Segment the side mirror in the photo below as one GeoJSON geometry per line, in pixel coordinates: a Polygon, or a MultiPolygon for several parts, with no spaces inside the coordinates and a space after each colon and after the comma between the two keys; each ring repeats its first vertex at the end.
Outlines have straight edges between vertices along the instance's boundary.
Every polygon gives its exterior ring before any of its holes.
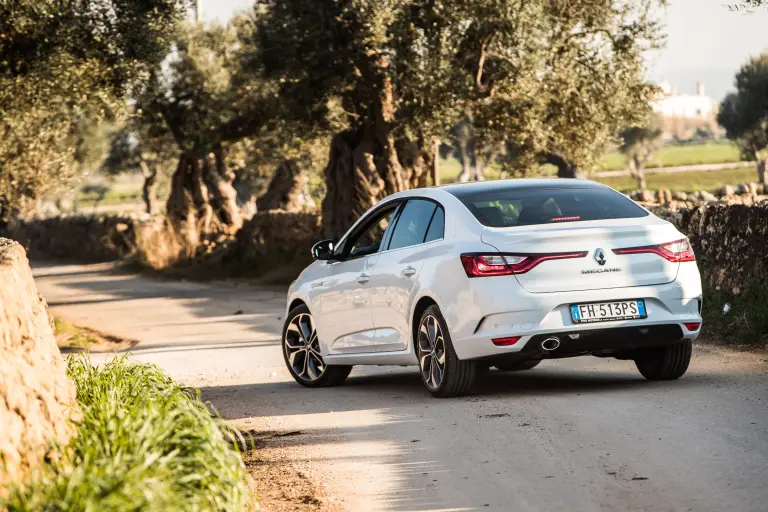
{"type": "Polygon", "coordinates": [[[319,242],[318,242],[312,247],[311,252],[313,257],[317,260],[329,260],[333,259],[334,253],[335,242],[332,240],[324,240],[319,242]]]}

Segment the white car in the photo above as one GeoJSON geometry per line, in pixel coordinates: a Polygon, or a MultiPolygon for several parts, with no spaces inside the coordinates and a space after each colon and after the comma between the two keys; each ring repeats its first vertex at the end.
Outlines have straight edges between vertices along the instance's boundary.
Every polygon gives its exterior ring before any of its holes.
{"type": "Polygon", "coordinates": [[[537,180],[525,179],[453,185],[395,193],[366,212],[339,241],[324,240],[311,249],[316,260],[290,285],[282,343],[287,368],[298,383],[310,387],[340,384],[355,365],[419,365],[425,387],[436,397],[456,396],[468,391],[476,374],[494,367],[503,371],[531,369],[544,359],[589,355],[634,360],[641,374],[649,380],[676,379],[686,372],[691,356],[691,345],[701,329],[702,290],[699,273],[689,241],[675,227],[609,187],[586,180],[537,180]]]}

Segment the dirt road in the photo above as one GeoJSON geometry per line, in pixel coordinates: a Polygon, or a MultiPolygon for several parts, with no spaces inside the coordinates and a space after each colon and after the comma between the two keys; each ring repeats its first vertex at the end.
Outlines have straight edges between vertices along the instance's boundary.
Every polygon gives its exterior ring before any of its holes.
{"type": "Polygon", "coordinates": [[[160,281],[112,272],[109,266],[35,266],[38,287],[56,314],[86,326],[138,341],[132,352],[137,360],[156,362],[175,378],[199,388],[221,414],[246,429],[290,435],[265,436],[264,453],[268,459],[288,462],[286,470],[300,473],[325,490],[327,505],[352,510],[503,510],[526,511],[561,510],[625,510],[768,511],[768,356],[697,348],[692,368],[683,379],[670,383],[648,383],[639,376],[632,363],[591,358],[546,362],[532,371],[509,374],[493,372],[478,382],[472,396],[437,401],[426,393],[414,368],[357,368],[344,386],[332,389],[306,390],[293,383],[284,367],[278,341],[284,306],[284,290],[231,285],[160,281]]]}

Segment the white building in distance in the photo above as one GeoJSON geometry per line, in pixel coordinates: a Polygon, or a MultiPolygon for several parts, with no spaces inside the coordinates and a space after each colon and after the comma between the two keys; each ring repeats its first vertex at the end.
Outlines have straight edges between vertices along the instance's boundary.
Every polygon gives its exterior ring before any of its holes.
{"type": "Polygon", "coordinates": [[[677,91],[666,82],[661,82],[659,85],[663,92],[662,96],[652,104],[654,111],[666,118],[681,118],[686,119],[713,120],[716,115],[716,102],[705,94],[704,87],[700,81],[697,85],[697,95],[683,94],[678,94],[677,91]]]}

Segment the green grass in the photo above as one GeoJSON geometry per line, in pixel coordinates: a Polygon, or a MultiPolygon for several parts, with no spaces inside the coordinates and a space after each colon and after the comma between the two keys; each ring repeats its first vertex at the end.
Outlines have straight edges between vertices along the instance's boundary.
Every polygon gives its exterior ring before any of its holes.
{"type": "MultiPolygon", "coordinates": [[[[97,203],[100,205],[112,205],[128,203],[138,203],[142,201],[140,188],[137,190],[113,190],[111,189],[105,193],[104,198],[97,203]]],[[[80,192],[78,196],[78,208],[84,208],[93,207],[97,200],[99,195],[95,193],[86,193],[80,192]]]]}
{"type": "Polygon", "coordinates": [[[704,336],[722,343],[740,345],[768,345],[768,290],[765,286],[765,281],[760,279],[753,279],[739,295],[724,291],[710,290],[705,289],[702,315],[704,322],[704,336]],[[722,311],[726,302],[731,307],[727,314],[722,311]]]}
{"type": "Polygon", "coordinates": [[[244,509],[248,491],[245,468],[237,449],[235,433],[213,418],[197,395],[180,387],[154,365],[129,363],[124,356],[97,368],[84,358],[69,358],[67,373],[75,384],[82,417],[76,422],[77,432],[57,462],[50,463],[21,488],[13,486],[6,504],[0,498],[0,510],[19,511],[121,511],[125,510],[170,511],[239,511],[244,509]]]}
{"type": "MultiPolygon", "coordinates": [[[[653,190],[665,188],[675,191],[692,191],[703,190],[714,192],[721,188],[726,184],[736,185],[742,183],[756,181],[757,177],[756,169],[752,167],[747,167],[736,169],[728,169],[717,171],[696,171],[680,173],[663,173],[646,175],[647,188],[653,190]]],[[[620,191],[628,191],[637,189],[637,182],[629,176],[619,176],[621,177],[601,178],[596,180],[620,191]]]]}
{"type": "MultiPolygon", "coordinates": [[[[663,147],[656,152],[655,161],[649,163],[648,168],[661,167],[670,167],[705,164],[740,162],[741,158],[739,150],[733,143],[723,142],[692,143],[682,144],[670,144],[663,147]]],[[[615,150],[609,152],[600,159],[597,167],[601,170],[622,170],[626,168],[626,157],[619,152],[615,150]]]]}
{"type": "Polygon", "coordinates": [[[102,341],[84,330],[59,317],[54,316],[54,330],[56,337],[57,343],[60,348],[65,347],[71,347],[86,348],[92,344],[97,344],[102,341]]]}

